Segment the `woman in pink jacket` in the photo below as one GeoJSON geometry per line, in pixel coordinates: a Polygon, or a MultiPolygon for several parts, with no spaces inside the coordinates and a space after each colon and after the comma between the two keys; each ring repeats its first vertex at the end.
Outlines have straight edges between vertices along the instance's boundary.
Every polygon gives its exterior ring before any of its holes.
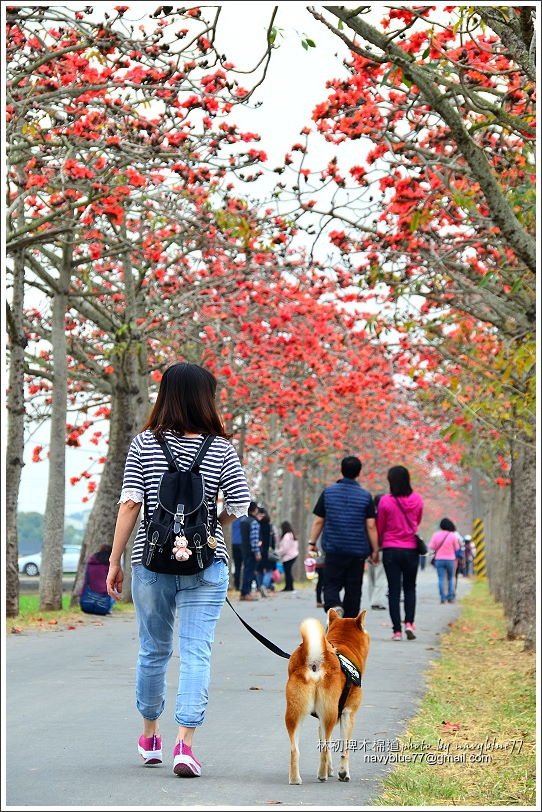
{"type": "Polygon", "coordinates": [[[387,475],[390,492],[382,496],[379,501],[376,519],[379,543],[382,553],[382,560],[388,583],[388,601],[390,617],[393,628],[392,640],[402,641],[400,605],[401,591],[404,598],[405,633],[408,640],[415,640],[416,581],[419,561],[417,549],[416,536],[423,512],[423,501],[421,496],[412,489],[409,472],[404,466],[398,465],[390,468],[387,475]]]}
{"type": "Polygon", "coordinates": [[[284,568],[285,582],[285,586],[282,591],[294,591],[292,568],[299,554],[299,544],[292,527],[288,520],[281,523],[281,536],[278,551],[284,568]]]}
{"type": "Polygon", "coordinates": [[[449,518],[443,518],[440,523],[438,531],[433,534],[429,543],[429,549],[434,550],[434,562],[437,570],[440,599],[441,604],[455,602],[454,578],[456,566],[456,551],[462,547],[454,524],[449,518]]]}

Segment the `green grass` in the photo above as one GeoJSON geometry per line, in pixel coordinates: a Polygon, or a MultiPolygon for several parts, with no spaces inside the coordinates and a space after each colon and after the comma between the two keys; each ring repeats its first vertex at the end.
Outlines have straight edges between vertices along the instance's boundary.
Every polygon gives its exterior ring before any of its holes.
{"type": "Polygon", "coordinates": [[[416,718],[411,721],[401,741],[404,753],[425,752],[425,757],[414,763],[399,764],[385,781],[381,797],[374,804],[378,806],[528,806],[536,803],[535,752],[536,728],[536,675],[534,654],[523,652],[522,641],[509,641],[506,636],[506,624],[502,609],[490,596],[486,582],[478,581],[463,601],[461,615],[442,639],[442,657],[432,664],[427,675],[427,692],[416,718]],[[406,743],[419,742],[419,747],[407,750],[406,743]],[[440,758],[444,763],[427,763],[440,758]]]}

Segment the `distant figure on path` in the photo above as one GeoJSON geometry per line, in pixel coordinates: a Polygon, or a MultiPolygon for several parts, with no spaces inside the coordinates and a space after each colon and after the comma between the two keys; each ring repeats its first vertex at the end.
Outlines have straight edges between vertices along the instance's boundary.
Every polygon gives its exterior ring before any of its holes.
{"type": "Polygon", "coordinates": [[[454,523],[449,518],[443,518],[440,523],[438,531],[432,535],[428,547],[434,551],[434,559],[438,577],[438,586],[441,604],[455,602],[455,578],[457,563],[456,552],[462,548],[454,523]]]}
{"type": "Polygon", "coordinates": [[[240,591],[241,585],[243,559],[242,544],[240,519],[235,519],[231,526],[231,540],[232,554],[234,569],[234,586],[237,591],[240,591]]]}
{"type": "Polygon", "coordinates": [[[288,592],[295,592],[292,572],[292,568],[299,554],[299,544],[292,526],[288,521],[283,521],[281,525],[281,535],[278,550],[284,570],[285,580],[285,587],[280,591],[288,592]]]}
{"type": "MultiPolygon", "coordinates": [[[[385,610],[388,608],[387,587],[387,580],[385,570],[381,559],[376,564],[369,558],[367,572],[369,583],[369,597],[368,595],[369,604],[372,610],[385,610]]],[[[383,494],[377,494],[374,499],[376,513],[378,513],[378,504],[383,494]]]]}

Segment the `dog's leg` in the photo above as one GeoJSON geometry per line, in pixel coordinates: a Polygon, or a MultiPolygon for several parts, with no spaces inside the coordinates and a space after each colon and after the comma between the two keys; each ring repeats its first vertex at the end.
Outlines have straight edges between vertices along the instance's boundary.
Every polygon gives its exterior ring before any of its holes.
{"type": "Polygon", "coordinates": [[[322,781],[326,781],[328,777],[333,776],[332,753],[331,749],[332,745],[331,737],[336,721],[336,716],[333,710],[330,714],[326,715],[319,723],[319,731],[321,752],[319,769],[317,775],[318,780],[322,781]]]}
{"type": "Polygon", "coordinates": [[[298,722],[287,712],[285,720],[287,730],[290,740],[290,757],[289,780],[289,784],[302,784],[302,780],[299,771],[298,722]]]}
{"type": "Polygon", "coordinates": [[[338,773],[338,780],[346,782],[350,780],[349,765],[349,751],[348,747],[353,729],[355,713],[346,706],[341,714],[340,721],[341,755],[338,773]]]}

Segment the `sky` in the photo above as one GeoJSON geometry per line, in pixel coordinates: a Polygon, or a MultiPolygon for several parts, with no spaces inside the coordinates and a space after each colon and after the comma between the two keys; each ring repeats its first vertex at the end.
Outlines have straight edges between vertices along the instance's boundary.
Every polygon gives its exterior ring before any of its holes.
{"type": "MultiPolygon", "coordinates": [[[[271,62],[265,81],[257,90],[253,100],[262,103],[259,107],[248,109],[239,108],[231,117],[239,127],[262,134],[258,147],[267,152],[270,167],[281,163],[284,155],[299,138],[300,130],[309,123],[313,107],[326,97],[325,81],[342,74],[342,60],[347,54],[346,47],[310,15],[303,2],[278,3],[278,11],[274,24],[279,30],[271,62]],[[305,50],[301,43],[304,37],[314,40],[316,47],[305,50]]],[[[217,38],[217,43],[239,70],[249,70],[256,65],[265,49],[267,28],[275,4],[266,2],[223,2],[217,38]]],[[[33,428],[25,449],[25,460],[19,497],[19,510],[44,512],[47,492],[48,462],[31,462],[32,450],[37,445],[48,446],[49,425],[33,428]]],[[[87,494],[85,481],[76,487],[69,484],[69,479],[79,474],[88,467],[90,459],[98,456],[101,451],[83,441],[83,446],[77,449],[67,448],[66,515],[89,508],[93,502],[81,503],[87,494]]],[[[138,19],[149,10],[149,2],[132,2],[126,16],[138,19]]],[[[92,7],[111,7],[110,3],[95,3],[92,7]]],[[[250,79],[247,75],[245,86],[249,86],[250,79]]]]}

